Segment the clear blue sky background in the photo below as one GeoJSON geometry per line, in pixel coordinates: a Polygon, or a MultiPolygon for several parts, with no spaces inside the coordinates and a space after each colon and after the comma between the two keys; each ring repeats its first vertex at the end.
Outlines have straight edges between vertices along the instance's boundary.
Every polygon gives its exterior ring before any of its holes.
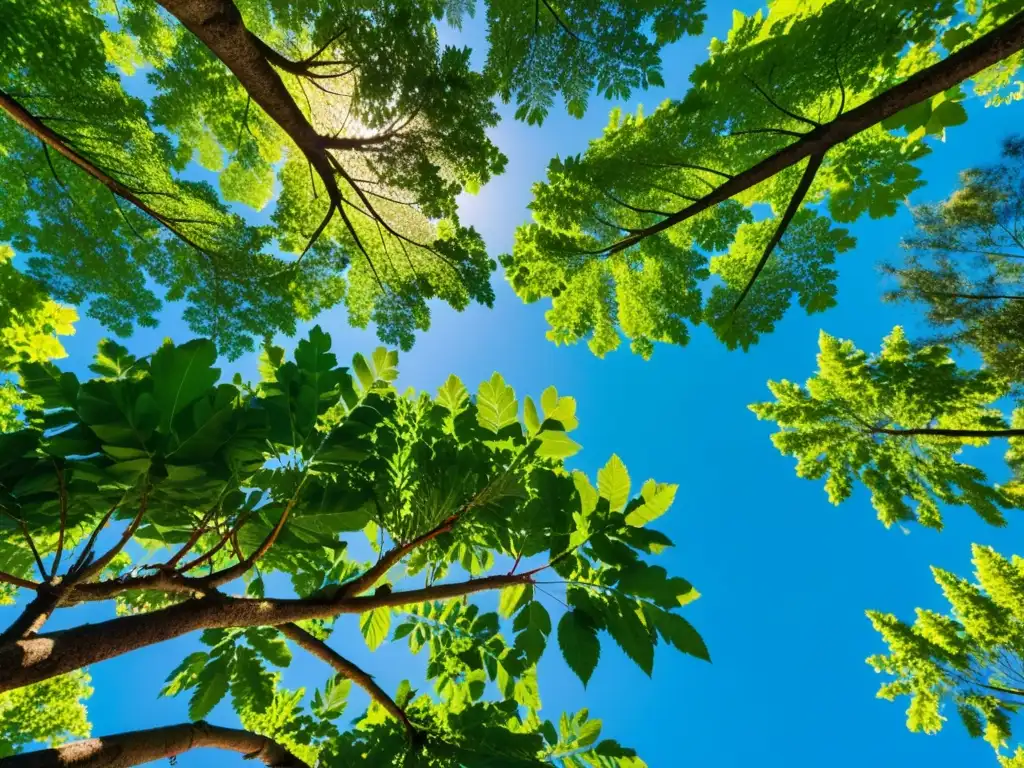
{"type": "MultiPolygon", "coordinates": [[[[663,564],[693,582],[704,597],[686,610],[712,650],[711,665],[658,648],[653,679],[648,679],[606,638],[600,665],[586,692],[551,645],[541,667],[543,715],[586,707],[605,721],[605,734],[636,748],[651,766],[816,766],[995,765],[989,746],[968,738],[950,710],[950,727],[936,737],[909,734],[904,725],[904,706],[874,699],[880,679],[863,661],[881,647],[863,612],[872,607],[911,617],[914,606],[944,607],[929,564],[968,574],[971,542],[990,544],[1005,552],[1019,551],[1019,520],[1004,532],[982,525],[969,511],[949,511],[946,531],[883,529],[862,491],[839,509],[830,506],[820,484],[801,480],[769,442],[770,426],[758,422],[745,406],[765,397],[768,378],[805,379],[813,370],[819,327],[873,350],[895,323],[921,329],[916,309],[883,304],[879,261],[898,258],[898,240],[910,227],[906,211],[892,219],[856,222],[857,249],[839,257],[839,308],[810,318],[795,310],[750,353],[728,352],[703,328],[687,348],[659,347],[649,363],[622,351],[598,361],[585,347],[557,348],[545,340],[544,305],[523,306],[498,275],[495,310],[474,307],[461,314],[437,306],[432,328],[402,360],[400,384],[433,391],[453,371],[472,388],[498,369],[520,393],[537,395],[550,383],[578,399],[581,425],[576,437],[585,446],[573,464],[591,474],[617,451],[638,483],[648,477],[681,485],[675,508],[658,524],[676,543],[663,564]]],[[[509,159],[509,171],[463,204],[462,217],[482,232],[494,257],[510,249],[514,228],[526,219],[531,184],[543,177],[549,157],[580,152],[605,124],[610,104],[596,99],[583,121],[555,112],[541,129],[505,120],[493,135],[509,159]]],[[[95,665],[90,715],[95,735],[186,721],[186,700],[155,698],[163,678],[199,641],[192,636],[95,665]]],[[[955,129],[923,164],[928,185],[914,200],[936,199],[951,191],[961,168],[996,160],[999,142],[1020,119],[1020,108],[986,109],[974,98],[968,124],[955,129]]],[[[668,88],[636,95],[626,108],[683,95],[692,66],[705,57],[708,38],[728,32],[732,4],[711,3],[705,38],[685,40],[669,49],[664,73],[668,88]]],[[[331,642],[375,673],[385,689],[394,690],[401,678],[421,682],[424,659],[410,659],[404,642],[368,654],[353,619],[341,623],[331,642]]],[[[341,311],[319,317],[342,358],[378,345],[372,333],[350,330],[341,311]]],[[[139,332],[127,342],[134,352],[148,353],[167,335],[180,342],[190,336],[172,305],[158,330],[139,332]]],[[[283,684],[312,690],[329,676],[326,667],[297,650],[283,684]]],[[[69,349],[68,367],[83,372],[103,329],[84,319],[69,349]]],[[[244,765],[239,757],[198,751],[178,758],[182,767],[244,765]]],[[[107,617],[97,608],[75,608],[59,615],[60,626],[107,617]]],[[[223,366],[255,380],[254,356],[223,366]]],[[[238,725],[228,705],[219,706],[210,720],[226,725],[238,725]]],[[[477,19],[461,38],[482,45],[483,26],[477,19]]],[[[1003,477],[997,453],[980,454],[996,479],[1003,477]]],[[[362,711],[366,699],[356,690],[345,719],[362,711]]]]}

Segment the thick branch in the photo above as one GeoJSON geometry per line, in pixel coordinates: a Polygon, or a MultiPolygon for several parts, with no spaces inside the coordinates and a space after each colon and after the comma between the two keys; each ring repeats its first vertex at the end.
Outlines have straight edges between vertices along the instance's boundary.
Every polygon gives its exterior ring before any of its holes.
{"type": "Polygon", "coordinates": [[[321,137],[300,109],[275,68],[290,71],[296,67],[295,63],[277,53],[248,30],[237,7],[231,0],[159,0],[159,4],[175,17],[212,51],[235,76],[247,93],[289,136],[320,176],[333,201],[337,188],[321,137]]]}
{"type": "Polygon", "coordinates": [[[61,588],[52,584],[44,584],[38,586],[36,596],[26,605],[22,612],[0,635],[0,643],[12,642],[39,631],[53,612],[61,602],[62,592],[61,588]]]}
{"type": "Polygon", "coordinates": [[[6,572],[0,571],[0,583],[6,583],[21,588],[36,590],[39,586],[39,584],[30,580],[25,579],[6,572]]]}
{"type": "Polygon", "coordinates": [[[353,681],[388,712],[402,723],[411,741],[417,731],[403,709],[374,681],[373,677],[332,649],[325,643],[292,622],[278,627],[281,632],[310,653],[330,665],[342,676],[353,681]]]}
{"type": "Polygon", "coordinates": [[[744,301],[767,263],[773,251],[780,241],[799,209],[806,195],[823,160],[823,155],[812,155],[787,207],[752,274],[734,304],[731,311],[734,313],[744,301]]]}
{"type": "Polygon", "coordinates": [[[906,428],[908,429],[874,427],[869,430],[873,433],[900,436],[932,436],[974,438],[1005,438],[1024,437],[1024,429],[1006,429],[984,430],[958,429],[928,428],[906,428]]]}
{"type": "Polygon", "coordinates": [[[385,606],[394,607],[436,600],[445,600],[514,585],[531,583],[532,577],[527,574],[493,576],[413,590],[338,599],[255,599],[227,597],[216,593],[148,613],[120,617],[105,621],[0,644],[0,693],[46,679],[198,630],[218,628],[272,626],[309,619],[332,618],[341,614],[359,613],[385,606]]]}
{"type": "Polygon", "coordinates": [[[132,732],[74,742],[55,748],[20,754],[0,759],[0,768],[128,768],[176,756],[195,748],[216,748],[240,753],[247,759],[257,759],[270,768],[311,768],[307,764],[274,741],[252,732],[215,726],[201,721],[132,732]]]}
{"type": "Polygon", "coordinates": [[[768,179],[811,156],[824,154],[828,149],[868,129],[908,107],[933,97],[1024,48],[1024,11],[1000,26],[937,63],[916,73],[906,80],[818,128],[813,129],[796,141],[748,169],[726,181],[706,196],[669,217],[594,254],[609,254],[625,250],[646,238],[664,231],[768,179]]]}

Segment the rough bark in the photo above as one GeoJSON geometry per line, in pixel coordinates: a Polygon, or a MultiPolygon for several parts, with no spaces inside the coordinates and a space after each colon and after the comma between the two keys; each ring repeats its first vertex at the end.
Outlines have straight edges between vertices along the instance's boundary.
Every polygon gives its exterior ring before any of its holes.
{"type": "Polygon", "coordinates": [[[36,635],[0,645],[0,692],[18,688],[198,630],[216,628],[274,626],[308,619],[329,618],[342,614],[361,613],[378,607],[407,605],[436,600],[442,600],[533,581],[530,574],[493,576],[413,590],[329,600],[297,599],[256,599],[228,597],[216,593],[148,613],[121,617],[72,629],[36,635]]]}
{"type": "Polygon", "coordinates": [[[918,72],[902,83],[882,93],[859,106],[808,132],[795,142],[748,169],[730,178],[707,195],[663,220],[621,240],[596,254],[609,254],[624,250],[651,236],[664,231],[766,180],[809,157],[826,153],[829,149],[907,108],[941,93],[1024,48],[1024,11],[1005,23],[937,63],[918,72]]]}
{"type": "Polygon", "coordinates": [[[215,726],[202,722],[197,722],[129,732],[74,742],[55,748],[31,752],[0,759],[0,768],[127,768],[177,756],[192,749],[203,748],[216,748],[241,753],[248,759],[256,759],[273,768],[310,768],[309,765],[272,740],[252,732],[215,726]]]}
{"type": "Polygon", "coordinates": [[[340,195],[322,139],[301,110],[267,56],[268,47],[246,28],[240,12],[231,0],[158,0],[159,4],[175,17],[211,51],[232,72],[249,95],[288,135],[311,164],[325,184],[329,199],[334,203],[340,202],[340,195]]]}

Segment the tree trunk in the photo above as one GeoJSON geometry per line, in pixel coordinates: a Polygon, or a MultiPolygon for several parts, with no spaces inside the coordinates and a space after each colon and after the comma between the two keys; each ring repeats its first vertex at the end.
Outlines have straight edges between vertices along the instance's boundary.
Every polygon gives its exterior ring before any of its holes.
{"type": "Polygon", "coordinates": [[[264,52],[264,44],[247,29],[238,9],[231,0],[158,0],[159,4],[175,17],[219,58],[235,76],[249,95],[288,135],[326,183],[334,176],[321,138],[302,112],[264,52]]]}
{"type": "Polygon", "coordinates": [[[74,742],[55,748],[31,752],[0,759],[0,768],[128,768],[175,756],[192,749],[206,747],[229,750],[243,754],[246,759],[256,759],[273,768],[311,768],[307,764],[270,739],[248,731],[225,728],[197,722],[129,732],[74,742]]]}

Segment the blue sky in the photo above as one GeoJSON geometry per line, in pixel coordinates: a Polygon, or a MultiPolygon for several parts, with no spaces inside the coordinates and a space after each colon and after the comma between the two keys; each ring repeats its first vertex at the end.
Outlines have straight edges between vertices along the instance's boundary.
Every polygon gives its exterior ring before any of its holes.
{"type": "MultiPolygon", "coordinates": [[[[572,463],[591,474],[616,451],[637,483],[649,477],[680,484],[676,505],[658,524],[677,544],[660,562],[694,583],[704,596],[686,610],[712,651],[711,665],[658,648],[653,679],[648,679],[606,638],[600,663],[587,691],[563,664],[553,643],[540,666],[545,716],[586,706],[605,722],[605,734],[636,748],[650,766],[814,766],[995,765],[989,746],[968,738],[956,720],[939,736],[912,735],[904,728],[904,705],[875,700],[878,678],[863,658],[882,649],[863,612],[871,607],[910,617],[915,606],[944,607],[928,569],[932,563],[967,575],[972,541],[992,545],[1006,553],[1014,551],[1013,533],[984,526],[968,511],[949,511],[946,531],[883,529],[863,492],[839,508],[830,507],[820,484],[799,479],[769,442],[770,426],[758,422],[745,406],[766,397],[768,378],[805,379],[813,370],[819,328],[873,350],[896,323],[920,330],[917,310],[882,303],[879,261],[898,258],[898,240],[910,227],[906,211],[889,220],[856,222],[857,249],[839,256],[839,307],[811,318],[796,310],[749,353],[727,352],[706,329],[697,329],[688,348],[659,347],[648,363],[623,350],[599,361],[584,347],[557,348],[545,340],[544,305],[523,306],[498,275],[494,310],[474,306],[461,314],[436,306],[431,330],[400,361],[400,384],[433,391],[452,372],[472,387],[498,369],[520,394],[538,395],[549,384],[577,398],[581,425],[575,438],[585,446],[572,463]]],[[[506,120],[492,134],[509,159],[509,171],[463,203],[461,216],[482,232],[494,257],[510,249],[514,228],[526,219],[531,183],[542,178],[549,157],[577,153],[602,130],[611,104],[595,99],[581,121],[555,111],[541,129],[506,120]]],[[[186,700],[155,698],[165,676],[199,642],[188,637],[95,665],[90,715],[96,735],[186,721],[186,700]]],[[[1020,120],[1019,108],[985,109],[975,98],[969,105],[970,119],[921,163],[928,185],[913,200],[936,199],[950,192],[962,168],[996,160],[999,142],[1020,120]]],[[[409,659],[404,642],[370,655],[353,620],[342,621],[332,641],[392,691],[403,676],[420,682],[424,659],[409,659]]],[[[683,41],[668,50],[664,74],[668,87],[636,96],[626,108],[683,95],[690,69],[704,57],[708,36],[683,41]]],[[[341,358],[378,346],[372,333],[350,329],[341,311],[319,317],[341,358]]],[[[127,342],[133,352],[150,352],[166,335],[182,342],[190,335],[172,306],[159,329],[140,331],[127,342]]],[[[297,649],[283,684],[321,686],[329,670],[297,649]]],[[[68,367],[82,372],[103,329],[84,319],[69,349],[68,367]]],[[[246,764],[232,754],[196,752],[178,758],[185,768],[246,764]]],[[[707,32],[725,36],[732,5],[713,2],[707,32]]],[[[96,608],[75,608],[60,614],[56,627],[100,618],[96,608]]],[[[223,366],[255,380],[254,356],[223,366]]],[[[997,480],[1003,476],[997,453],[978,454],[997,480]]],[[[210,720],[237,726],[229,707],[219,706],[210,720]]],[[[463,32],[470,41],[483,38],[479,19],[463,32]]],[[[360,712],[366,700],[355,692],[347,716],[360,712]]]]}

